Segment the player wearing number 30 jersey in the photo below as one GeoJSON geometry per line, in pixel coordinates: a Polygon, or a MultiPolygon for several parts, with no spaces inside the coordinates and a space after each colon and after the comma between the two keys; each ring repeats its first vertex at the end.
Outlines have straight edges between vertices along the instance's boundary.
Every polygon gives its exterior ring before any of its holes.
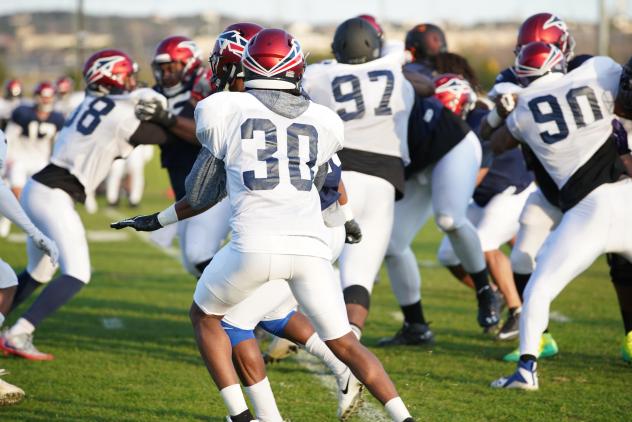
{"type": "Polygon", "coordinates": [[[114,159],[127,156],[137,144],[165,142],[165,137],[155,124],[138,121],[133,108],[140,98],[150,96],[165,99],[161,95],[149,89],[135,90],[135,63],[124,53],[118,50],[103,50],[89,58],[84,68],[84,77],[87,87],[86,97],[66,122],[56,144],[49,164],[29,179],[22,194],[21,203],[27,214],[43,233],[57,243],[60,251],[59,264],[62,275],[51,281],[56,269],[32,240],[27,240],[28,267],[19,277],[19,283],[14,302],[14,306],[25,300],[39,286],[48,283],[42,293],[4,337],[0,345],[5,351],[30,359],[52,359],[51,355],[39,352],[31,343],[32,333],[42,321],[77,294],[82,287],[90,281],[91,273],[90,260],[84,228],[73,202],[84,202],[88,192],[92,192],[106,177],[114,159]]]}

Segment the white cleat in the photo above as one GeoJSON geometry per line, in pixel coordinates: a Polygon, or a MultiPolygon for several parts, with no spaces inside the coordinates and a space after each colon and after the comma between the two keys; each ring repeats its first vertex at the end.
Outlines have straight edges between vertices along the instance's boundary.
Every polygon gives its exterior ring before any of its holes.
{"type": "Polygon", "coordinates": [[[5,238],[9,235],[11,227],[11,221],[5,217],[4,216],[0,216],[0,237],[5,238]]]}
{"type": "Polygon", "coordinates": [[[539,386],[537,371],[537,361],[518,361],[518,367],[515,373],[508,377],[503,377],[496,380],[491,383],[491,388],[513,389],[536,390],[540,387],[539,386]]]}
{"type": "MultiPolygon", "coordinates": [[[[23,399],[25,395],[24,391],[20,388],[5,381],[0,378],[0,406],[10,405],[15,404],[19,402],[23,399]]],[[[5,375],[9,373],[3,369],[0,369],[0,375],[5,375]]]]}
{"type": "Polygon", "coordinates": [[[362,403],[362,399],[361,395],[364,388],[363,384],[357,379],[348,368],[344,375],[337,379],[338,387],[338,408],[337,415],[340,421],[345,421],[348,419],[358,410],[362,403]]]}

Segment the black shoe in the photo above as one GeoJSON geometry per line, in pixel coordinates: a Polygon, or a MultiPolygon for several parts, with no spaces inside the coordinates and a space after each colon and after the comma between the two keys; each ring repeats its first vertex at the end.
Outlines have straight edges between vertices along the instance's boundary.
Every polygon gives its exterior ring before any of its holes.
{"type": "Polygon", "coordinates": [[[413,418],[411,417],[407,418],[402,422],[415,422],[413,418]]]}
{"type": "Polygon", "coordinates": [[[493,292],[490,286],[488,285],[477,291],[478,309],[477,321],[481,327],[490,327],[499,323],[499,305],[493,292]]]}
{"type": "Polygon", "coordinates": [[[392,337],[382,339],[378,342],[378,346],[382,347],[386,346],[409,345],[429,345],[434,343],[434,336],[432,332],[429,328],[428,324],[422,324],[416,323],[408,324],[405,321],[403,327],[392,337]]]}
{"type": "Polygon", "coordinates": [[[509,312],[509,315],[507,319],[504,323],[501,329],[497,335],[497,339],[504,341],[508,340],[512,340],[518,337],[519,331],[519,327],[520,311],[516,311],[513,313],[509,312]]]}

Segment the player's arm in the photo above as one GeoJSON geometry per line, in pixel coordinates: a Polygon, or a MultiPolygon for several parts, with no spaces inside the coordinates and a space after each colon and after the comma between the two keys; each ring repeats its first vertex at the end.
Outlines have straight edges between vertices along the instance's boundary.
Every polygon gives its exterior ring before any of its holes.
{"type": "Polygon", "coordinates": [[[138,231],[154,231],[166,226],[202,213],[221,201],[226,195],[226,173],[223,161],[213,156],[208,149],[202,147],[195,163],[185,182],[186,196],[160,212],[149,215],[137,216],[110,224],[112,228],[118,229],[130,227],[138,231]]]}
{"type": "Polygon", "coordinates": [[[500,154],[506,151],[517,147],[520,143],[512,134],[508,129],[507,125],[503,124],[503,125],[493,132],[490,139],[492,152],[496,155],[500,154]]]}
{"type": "Polygon", "coordinates": [[[135,107],[136,116],[143,122],[151,122],[159,125],[167,130],[180,139],[195,145],[199,145],[196,135],[196,126],[193,117],[194,106],[190,102],[186,102],[180,115],[176,115],[164,107],[162,103],[156,99],[145,100],[141,99],[135,107]]]}
{"type": "Polygon", "coordinates": [[[626,130],[618,119],[613,119],[612,123],[613,129],[613,139],[617,149],[620,158],[625,167],[627,174],[632,177],[632,157],[628,142],[628,135],[626,130]]]}
{"type": "Polygon", "coordinates": [[[508,115],[512,112],[516,105],[517,99],[517,95],[513,93],[506,93],[496,97],[494,101],[496,106],[492,111],[488,113],[486,117],[482,120],[479,132],[481,139],[486,140],[490,139],[494,131],[501,126],[506,119],[508,115]]]}
{"type": "Polygon", "coordinates": [[[430,78],[422,74],[422,73],[411,70],[404,67],[402,70],[404,77],[410,82],[414,89],[417,95],[425,97],[434,95],[435,88],[434,83],[430,78]]]}

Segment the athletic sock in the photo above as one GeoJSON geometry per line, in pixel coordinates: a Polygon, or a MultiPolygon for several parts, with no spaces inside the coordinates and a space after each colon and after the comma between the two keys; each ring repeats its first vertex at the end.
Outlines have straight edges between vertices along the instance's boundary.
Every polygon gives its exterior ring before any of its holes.
{"type": "Polygon", "coordinates": [[[358,340],[358,341],[361,339],[362,335],[362,330],[357,326],[351,323],[350,324],[351,330],[358,340]]]}
{"type": "Polygon", "coordinates": [[[31,334],[35,331],[35,326],[28,320],[24,318],[19,318],[15,324],[11,327],[8,333],[9,336],[12,336],[24,334],[31,334]]]}
{"type": "Polygon", "coordinates": [[[424,317],[422,305],[421,300],[417,302],[410,305],[402,306],[401,305],[401,309],[404,315],[404,319],[406,323],[411,324],[426,324],[426,321],[424,317]]]}
{"type": "Polygon", "coordinates": [[[470,273],[470,277],[471,276],[475,286],[476,291],[478,292],[482,289],[488,286],[489,286],[489,279],[487,267],[481,271],[476,273],[470,273]]]}
{"type": "Polygon", "coordinates": [[[220,394],[225,404],[229,414],[233,420],[236,420],[232,417],[239,416],[245,411],[249,412],[245,399],[242,393],[241,388],[239,384],[234,384],[220,390],[220,394]]]}
{"type": "Polygon", "coordinates": [[[347,371],[347,366],[339,360],[320,338],[316,332],[306,341],[305,348],[307,352],[319,358],[331,371],[337,378],[343,375],[347,371]]]}
{"type": "Polygon", "coordinates": [[[385,410],[393,422],[402,422],[406,419],[412,417],[400,397],[395,397],[387,402],[385,405],[385,410]]]}
{"type": "Polygon", "coordinates": [[[523,307],[519,306],[517,307],[509,308],[509,311],[510,315],[514,316],[519,313],[521,312],[522,308],[523,307]]]}
{"type": "Polygon", "coordinates": [[[525,362],[531,361],[535,361],[537,360],[535,356],[534,355],[526,354],[525,354],[520,356],[520,361],[525,362]]]}
{"type": "Polygon", "coordinates": [[[523,298],[524,291],[531,275],[531,273],[527,274],[523,274],[513,273],[515,285],[518,293],[521,300],[522,301],[524,302],[524,296],[523,298]]]}
{"type": "Polygon", "coordinates": [[[36,281],[28,272],[29,271],[24,270],[18,277],[18,284],[11,307],[11,310],[15,309],[20,304],[26,300],[36,289],[44,284],[36,281]]]}
{"type": "Polygon", "coordinates": [[[24,318],[28,319],[34,326],[38,326],[41,321],[53,313],[73,298],[81,289],[86,284],[76,278],[68,275],[62,275],[49,283],[28,310],[23,314],[24,318]]]}
{"type": "Polygon", "coordinates": [[[632,330],[632,284],[613,283],[616,291],[620,309],[625,331],[626,334],[632,330]]]}
{"type": "Polygon", "coordinates": [[[268,378],[267,377],[257,383],[245,388],[245,390],[249,397],[254,409],[257,419],[264,421],[277,422],[282,422],[283,420],[279,412],[268,378]]]}

